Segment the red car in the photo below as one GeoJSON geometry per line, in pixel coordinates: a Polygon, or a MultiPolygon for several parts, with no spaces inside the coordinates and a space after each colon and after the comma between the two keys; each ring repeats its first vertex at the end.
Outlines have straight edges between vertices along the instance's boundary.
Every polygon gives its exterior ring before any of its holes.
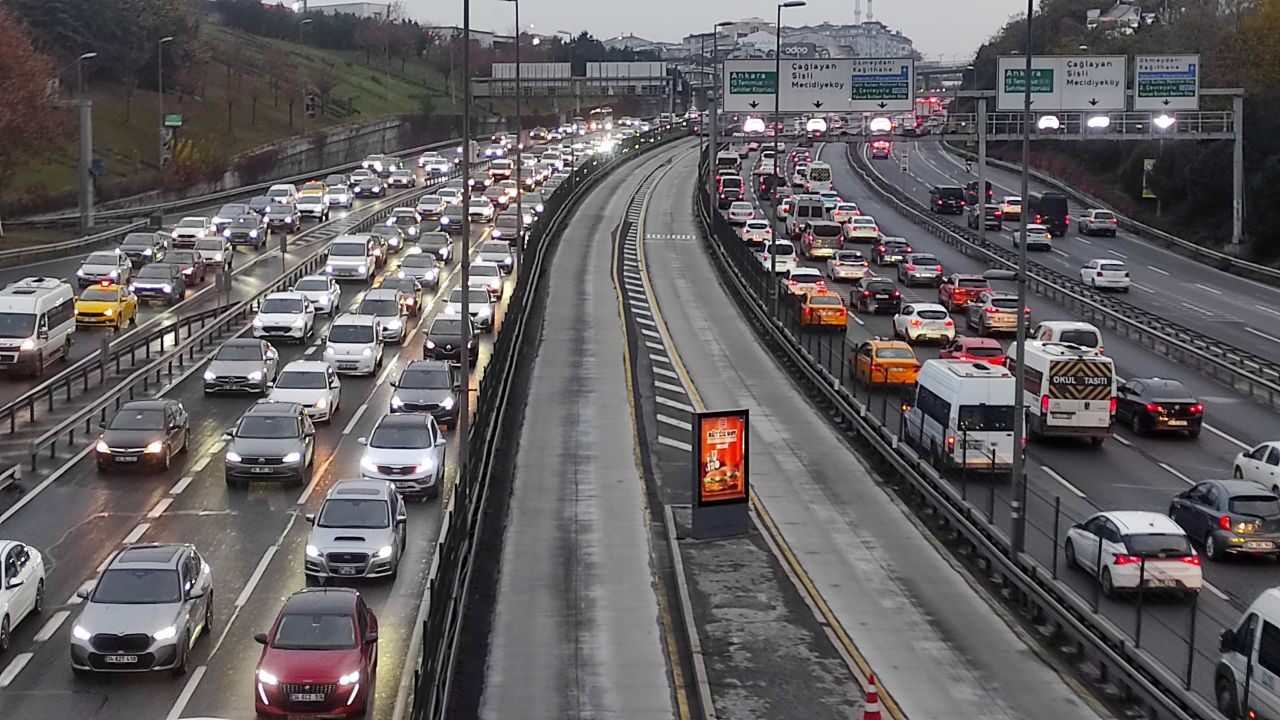
{"type": "Polygon", "coordinates": [[[308,588],[292,595],[286,601],[269,633],[260,633],[254,638],[264,646],[255,675],[255,706],[259,716],[286,717],[313,716],[364,717],[371,696],[376,673],[378,630],[377,618],[356,590],[348,588],[308,588]]]}
{"type": "Polygon", "coordinates": [[[953,342],[945,347],[939,354],[939,359],[953,359],[986,362],[993,365],[1004,366],[1006,361],[1005,351],[999,341],[986,337],[975,337],[957,336],[953,342]]]}
{"type": "Polygon", "coordinates": [[[955,273],[944,278],[938,289],[938,302],[952,312],[962,309],[980,294],[991,290],[989,283],[982,275],[955,273]]]}

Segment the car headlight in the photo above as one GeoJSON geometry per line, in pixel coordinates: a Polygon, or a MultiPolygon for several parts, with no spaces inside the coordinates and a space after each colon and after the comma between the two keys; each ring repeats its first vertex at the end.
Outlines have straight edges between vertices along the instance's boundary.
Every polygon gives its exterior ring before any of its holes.
{"type": "Polygon", "coordinates": [[[73,637],[83,641],[88,641],[92,635],[87,629],[79,625],[74,625],[72,632],[73,637]]]}
{"type": "Polygon", "coordinates": [[[315,545],[308,544],[305,548],[305,552],[307,556],[315,558],[319,558],[323,555],[315,545]]]}
{"type": "Polygon", "coordinates": [[[214,254],[214,261],[217,262],[222,262],[224,258],[223,253],[219,252],[218,252],[214,254]]]}
{"type": "Polygon", "coordinates": [[[402,326],[402,322],[397,319],[396,320],[392,320],[387,323],[386,327],[391,330],[399,330],[402,326]]]}
{"type": "Polygon", "coordinates": [[[291,326],[299,328],[303,327],[305,323],[304,318],[298,316],[291,324],[291,326]]]}
{"type": "Polygon", "coordinates": [[[442,226],[451,224],[450,223],[450,219],[447,217],[441,217],[439,223],[442,226]]]}
{"type": "Polygon", "coordinates": [[[417,235],[419,231],[417,227],[412,226],[408,228],[408,234],[412,236],[416,236],[417,235]]]}
{"type": "Polygon", "coordinates": [[[258,229],[254,229],[249,232],[249,237],[253,238],[257,238],[259,233],[258,229]]]}
{"type": "Polygon", "coordinates": [[[35,345],[35,340],[28,338],[23,341],[20,347],[21,350],[30,350],[34,349],[35,345]]]}
{"type": "Polygon", "coordinates": [[[149,256],[153,255],[153,249],[149,248],[143,251],[143,255],[149,256]]]}
{"type": "Polygon", "coordinates": [[[499,229],[495,228],[491,233],[492,237],[498,238],[502,237],[502,231],[499,229]]]}
{"type": "Polygon", "coordinates": [[[326,265],[325,271],[330,274],[334,272],[334,267],[330,264],[331,265],[326,265]]]}
{"type": "Polygon", "coordinates": [[[460,306],[452,304],[447,304],[445,310],[445,315],[454,315],[458,314],[460,310],[460,306]]]}
{"type": "Polygon", "coordinates": [[[286,464],[296,463],[301,460],[301,453],[296,451],[287,454],[282,458],[282,462],[286,464]]]}
{"type": "Polygon", "coordinates": [[[363,273],[367,272],[368,268],[367,264],[362,263],[362,264],[358,266],[357,270],[359,273],[363,273]]]}
{"type": "Polygon", "coordinates": [[[440,407],[445,410],[449,410],[453,408],[454,404],[454,400],[452,396],[450,396],[441,401],[440,407]]]}
{"type": "Polygon", "coordinates": [[[157,454],[163,451],[164,446],[162,441],[153,441],[145,447],[145,452],[149,454],[157,454]]]}
{"type": "Polygon", "coordinates": [[[105,316],[109,317],[113,316],[115,310],[111,308],[107,308],[104,312],[105,316]]]}
{"type": "Polygon", "coordinates": [[[429,339],[425,341],[425,347],[430,350],[435,348],[436,344],[431,340],[429,339]]]}
{"type": "MultiPolygon", "coordinates": [[[[389,558],[393,551],[393,547],[389,545],[380,547],[376,553],[376,557],[380,559],[389,558]]],[[[344,682],[340,679],[340,684],[348,684],[344,682]]]]}
{"type": "Polygon", "coordinates": [[[106,454],[110,454],[110,448],[104,440],[100,439],[95,446],[95,450],[100,453],[106,454]]]}
{"type": "Polygon", "coordinates": [[[365,457],[361,459],[361,467],[371,472],[377,472],[377,466],[369,457],[365,457]]]}
{"type": "Polygon", "coordinates": [[[316,401],[315,406],[316,408],[322,410],[326,409],[328,405],[327,399],[323,398],[320,398],[316,401]]]}
{"type": "Polygon", "coordinates": [[[404,278],[407,276],[406,275],[404,270],[400,270],[398,271],[397,272],[397,278],[404,278]]]}
{"type": "Polygon", "coordinates": [[[361,352],[362,356],[367,356],[365,357],[372,356],[373,352],[372,348],[368,347],[364,347],[361,352]]]}
{"type": "Polygon", "coordinates": [[[264,377],[264,373],[261,371],[254,371],[248,374],[248,379],[251,381],[259,381],[264,377]]]}
{"type": "Polygon", "coordinates": [[[231,236],[231,232],[229,228],[228,229],[224,229],[222,233],[224,237],[230,238],[231,236]]]}
{"type": "Polygon", "coordinates": [[[488,317],[491,313],[491,309],[487,306],[482,306],[477,311],[477,315],[481,317],[488,317]]]}
{"type": "Polygon", "coordinates": [[[404,406],[403,400],[397,396],[392,396],[390,403],[393,408],[399,408],[404,406]]]}
{"type": "MultiPolygon", "coordinates": [[[[360,678],[360,672],[357,670],[342,676],[338,680],[338,684],[342,686],[352,685],[358,682],[360,678]]],[[[379,551],[379,556],[381,556],[381,551],[379,551]]]]}
{"type": "Polygon", "coordinates": [[[238,453],[229,450],[225,454],[225,460],[232,462],[241,462],[242,458],[238,453]]]}
{"type": "Polygon", "coordinates": [[[325,355],[331,356],[335,354],[334,348],[330,346],[326,346],[326,347],[323,353],[325,355]]]}
{"type": "Polygon", "coordinates": [[[83,269],[79,269],[75,272],[78,277],[84,277],[85,275],[85,271],[84,273],[83,269]]]}
{"type": "Polygon", "coordinates": [[[216,379],[216,374],[211,371],[206,371],[203,375],[203,379],[206,381],[212,381],[216,379]]]}
{"type": "Polygon", "coordinates": [[[273,686],[277,685],[279,681],[278,677],[262,668],[257,669],[257,677],[259,681],[266,685],[273,686]]]}
{"type": "Polygon", "coordinates": [[[172,625],[159,630],[152,635],[153,639],[158,641],[162,641],[174,638],[177,634],[177,627],[172,625]]]}
{"type": "Polygon", "coordinates": [[[164,284],[162,287],[163,292],[167,294],[172,294],[173,288],[171,284],[164,284]]]}
{"type": "Polygon", "coordinates": [[[421,473],[430,472],[434,467],[434,462],[429,459],[419,464],[415,468],[415,473],[421,473]]]}
{"type": "Polygon", "coordinates": [[[261,318],[255,318],[253,322],[253,327],[257,328],[261,328],[264,324],[261,318]]]}
{"type": "Polygon", "coordinates": [[[118,278],[119,274],[119,270],[111,270],[108,274],[112,279],[118,278]]]}

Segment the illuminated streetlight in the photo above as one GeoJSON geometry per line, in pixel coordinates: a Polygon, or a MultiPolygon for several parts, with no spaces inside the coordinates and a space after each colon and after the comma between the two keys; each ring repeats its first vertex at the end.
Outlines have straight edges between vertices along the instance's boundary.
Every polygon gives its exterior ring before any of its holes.
{"type": "Polygon", "coordinates": [[[1109,116],[1105,115],[1095,115],[1089,117],[1086,123],[1088,128],[1093,129],[1104,129],[1108,128],[1111,122],[1109,116]]]}
{"type": "Polygon", "coordinates": [[[1058,117],[1054,115],[1045,115],[1040,117],[1037,123],[1037,128],[1042,131],[1056,130],[1060,129],[1060,121],[1058,117]]]}
{"type": "Polygon", "coordinates": [[[1176,122],[1176,117],[1167,113],[1162,113],[1152,118],[1152,123],[1160,130],[1167,130],[1173,126],[1176,122]]]}

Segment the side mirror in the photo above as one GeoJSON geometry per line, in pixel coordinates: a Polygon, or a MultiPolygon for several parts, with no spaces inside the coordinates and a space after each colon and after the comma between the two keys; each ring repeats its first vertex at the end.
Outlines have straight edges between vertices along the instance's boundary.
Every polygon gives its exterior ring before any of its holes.
{"type": "Polygon", "coordinates": [[[88,599],[90,592],[89,587],[81,587],[76,591],[75,596],[81,599],[88,599]]]}
{"type": "Polygon", "coordinates": [[[407,523],[407,515],[401,515],[396,517],[396,523],[402,525],[407,523]]]}
{"type": "Polygon", "coordinates": [[[392,379],[389,384],[393,388],[397,388],[399,387],[398,380],[399,379],[392,379]]]}
{"type": "Polygon", "coordinates": [[[98,427],[105,430],[107,427],[107,423],[104,421],[102,421],[98,423],[98,427]]]}
{"type": "Polygon", "coordinates": [[[377,632],[371,632],[366,635],[364,640],[365,644],[373,644],[378,641],[379,637],[377,632]]]}
{"type": "Polygon", "coordinates": [[[268,637],[266,633],[258,633],[254,635],[254,640],[260,644],[264,645],[268,644],[268,637]]]}
{"type": "Polygon", "coordinates": [[[447,443],[446,439],[442,436],[437,439],[437,440],[435,444],[437,446],[443,446],[447,444],[447,443]]]}
{"type": "Polygon", "coordinates": [[[14,578],[8,581],[6,588],[11,589],[16,588],[23,585],[25,581],[19,578],[14,578]]]}
{"type": "Polygon", "coordinates": [[[187,599],[197,599],[205,596],[205,590],[200,588],[195,588],[187,594],[187,599]]]}
{"type": "Polygon", "coordinates": [[[1221,632],[1219,640],[1219,650],[1224,653],[1232,650],[1236,642],[1236,635],[1234,629],[1226,629],[1221,632]]]}
{"type": "Polygon", "coordinates": [[[455,392],[461,392],[462,388],[462,387],[461,383],[454,383],[451,389],[455,392]]]}
{"type": "Polygon", "coordinates": [[[314,524],[316,517],[314,513],[308,513],[304,516],[306,521],[306,522],[310,524],[314,524]]]}
{"type": "Polygon", "coordinates": [[[48,329],[41,329],[37,331],[37,338],[43,340],[49,338],[49,333],[48,329]]]}
{"type": "Polygon", "coordinates": [[[357,443],[362,445],[366,445],[368,441],[369,440],[365,437],[360,437],[357,439],[357,443]]]}
{"type": "Polygon", "coordinates": [[[315,431],[314,427],[304,429],[303,433],[304,437],[314,437],[316,431],[315,431]]]}
{"type": "Polygon", "coordinates": [[[268,381],[265,386],[268,392],[269,392],[274,389],[275,384],[274,381],[268,381]]]}
{"type": "Polygon", "coordinates": [[[320,339],[322,343],[327,343],[328,341],[328,337],[327,333],[322,335],[320,339]]]}

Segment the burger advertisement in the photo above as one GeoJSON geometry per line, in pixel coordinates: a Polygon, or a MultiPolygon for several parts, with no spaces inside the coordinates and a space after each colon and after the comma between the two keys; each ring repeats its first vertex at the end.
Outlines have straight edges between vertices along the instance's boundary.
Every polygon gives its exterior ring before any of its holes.
{"type": "Polygon", "coordinates": [[[748,415],[746,410],[701,413],[696,417],[694,446],[698,451],[695,463],[696,499],[699,506],[735,503],[746,503],[749,493],[747,459],[748,415]]]}

